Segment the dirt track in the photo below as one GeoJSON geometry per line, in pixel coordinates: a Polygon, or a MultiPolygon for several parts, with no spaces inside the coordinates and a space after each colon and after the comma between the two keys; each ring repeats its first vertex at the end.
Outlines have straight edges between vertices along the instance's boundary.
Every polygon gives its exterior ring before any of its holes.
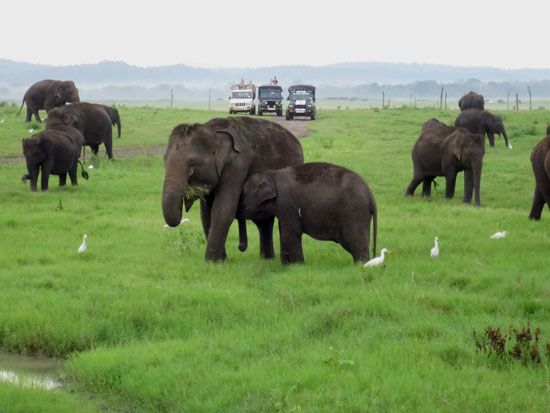
{"type": "MultiPolygon", "coordinates": [[[[127,148],[113,149],[113,153],[114,157],[129,157],[141,155],[156,155],[165,153],[166,145],[162,145],[157,145],[144,148],[127,148]]],[[[278,123],[287,129],[299,139],[307,136],[309,119],[301,119],[288,121],[283,117],[275,117],[268,120],[270,120],[278,123]]],[[[25,161],[24,157],[0,157],[0,163],[6,164],[9,163],[24,163],[25,161]]],[[[91,152],[87,149],[86,154],[87,159],[91,152]]],[[[116,139],[114,142],[116,146],[116,139]]]]}

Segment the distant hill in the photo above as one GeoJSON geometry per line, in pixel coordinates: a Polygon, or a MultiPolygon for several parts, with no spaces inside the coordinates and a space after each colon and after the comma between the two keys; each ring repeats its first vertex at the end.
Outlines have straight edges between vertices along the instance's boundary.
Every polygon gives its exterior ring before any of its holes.
{"type": "Polygon", "coordinates": [[[47,78],[74,80],[87,98],[104,99],[145,99],[166,98],[166,91],[174,87],[178,89],[180,98],[188,99],[203,98],[212,88],[214,97],[226,98],[228,86],[244,77],[259,84],[267,82],[275,74],[283,87],[296,83],[311,83],[319,86],[319,97],[341,96],[364,97],[387,89],[396,97],[408,97],[410,93],[420,97],[438,92],[441,84],[447,85],[449,96],[458,96],[474,87],[500,96],[505,90],[524,90],[526,83],[544,85],[544,95],[538,88],[538,96],[550,96],[550,85],[543,81],[550,79],[550,69],[519,69],[509,70],[487,67],[461,67],[445,65],[367,62],[361,63],[343,63],[321,66],[292,65],[254,68],[225,68],[213,69],[194,67],[183,64],[157,67],[137,67],[123,62],[105,61],[95,64],[56,66],[36,64],[0,59],[0,98],[20,99],[26,88],[36,81],[47,78]]]}

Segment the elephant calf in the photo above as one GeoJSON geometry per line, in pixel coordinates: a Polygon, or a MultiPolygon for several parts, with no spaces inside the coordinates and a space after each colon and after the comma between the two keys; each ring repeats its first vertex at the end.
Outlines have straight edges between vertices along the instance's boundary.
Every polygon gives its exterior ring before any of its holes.
{"type": "Polygon", "coordinates": [[[373,195],[365,181],[357,174],[345,168],[325,163],[308,163],[279,170],[264,171],[250,176],[244,184],[241,201],[241,211],[246,219],[263,219],[276,216],[279,221],[281,260],[284,265],[304,261],[301,238],[303,233],[319,240],[330,240],[338,243],[353,256],[354,261],[369,261],[370,225],[373,220],[373,254],[376,254],[377,222],[377,208],[373,195]]]}
{"type": "Polygon", "coordinates": [[[542,211],[546,203],[550,208],[550,136],[547,136],[534,147],[531,157],[531,161],[536,183],[531,211],[528,219],[535,220],[540,220],[542,211]]]}
{"type": "Polygon", "coordinates": [[[474,134],[463,128],[456,128],[445,126],[435,126],[422,133],[413,148],[412,154],[414,173],[413,177],[405,192],[405,196],[412,196],[419,184],[423,182],[423,196],[430,196],[431,183],[436,176],[444,176],[446,180],[446,197],[450,199],[454,196],[457,172],[465,171],[464,186],[464,202],[470,203],[475,190],[475,204],[480,206],[480,182],[484,152],[484,137],[480,134],[474,134]]]}
{"type": "Polygon", "coordinates": [[[495,146],[494,135],[495,133],[503,136],[506,147],[511,149],[512,147],[509,143],[508,137],[505,130],[502,118],[494,115],[487,111],[479,109],[466,109],[458,115],[455,121],[455,127],[462,127],[467,129],[473,133],[479,133],[483,135],[487,134],[490,146],[495,146]]]}
{"type": "Polygon", "coordinates": [[[60,186],[65,186],[68,172],[72,185],[77,185],[77,169],[79,162],[82,169],[82,176],[88,180],[88,174],[83,168],[79,160],[80,153],[84,140],[82,135],[77,129],[67,126],[60,126],[54,129],[48,128],[30,138],[22,140],[23,151],[26,161],[28,174],[22,175],[22,180],[30,180],[30,187],[31,191],[36,191],[39,172],[41,172],[41,187],[42,191],[48,190],[49,174],[59,175],[59,182],[60,186]]]}

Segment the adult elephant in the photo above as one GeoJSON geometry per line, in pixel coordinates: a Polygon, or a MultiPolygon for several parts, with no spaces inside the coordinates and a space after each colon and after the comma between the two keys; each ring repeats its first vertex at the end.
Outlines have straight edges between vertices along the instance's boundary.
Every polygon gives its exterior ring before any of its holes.
{"type": "Polygon", "coordinates": [[[461,111],[468,109],[479,109],[484,110],[484,99],[483,95],[471,91],[460,98],[458,105],[461,111]]]}
{"type": "Polygon", "coordinates": [[[511,149],[504,126],[502,118],[494,115],[487,111],[479,109],[466,109],[458,115],[455,121],[455,127],[463,127],[474,133],[478,133],[483,135],[487,134],[489,140],[490,146],[494,146],[494,134],[502,135],[506,146],[511,149]]]}
{"type": "Polygon", "coordinates": [[[412,153],[414,175],[405,192],[405,196],[412,196],[417,186],[423,181],[423,196],[430,196],[431,181],[438,176],[444,176],[446,180],[446,198],[454,198],[457,172],[464,171],[464,202],[469,204],[475,191],[475,204],[480,206],[480,182],[484,152],[484,139],[482,135],[472,133],[463,128],[454,128],[446,126],[437,126],[427,130],[421,134],[413,148],[412,153]]]}
{"type": "Polygon", "coordinates": [[[118,136],[116,137],[120,138],[121,136],[121,124],[119,112],[117,108],[112,106],[109,106],[101,104],[95,104],[99,107],[100,107],[106,112],[110,119],[113,127],[116,125],[118,130],[118,136]]]}
{"type": "MultiPolygon", "coordinates": [[[[170,136],[165,155],[165,177],[163,189],[162,210],[167,225],[174,227],[180,223],[182,216],[182,204],[185,203],[186,212],[190,209],[194,201],[200,197],[202,226],[207,239],[205,259],[209,261],[218,261],[226,258],[225,243],[230,225],[237,214],[241,192],[247,177],[254,173],[269,169],[276,169],[303,164],[303,152],[299,141],[287,130],[275,122],[244,117],[242,118],[215,118],[203,124],[182,124],[174,128],[170,136]]],[[[262,220],[255,220],[260,236],[260,253],[263,258],[273,258],[274,254],[272,236],[274,217],[269,217],[262,220]]],[[[244,222],[240,217],[239,228],[242,242],[245,229],[244,222]]]]}
{"type": "Polygon", "coordinates": [[[536,183],[534,193],[532,208],[529,217],[532,220],[540,220],[542,211],[546,203],[550,208],[550,136],[547,136],[534,147],[531,157],[531,161],[536,183]]]}
{"type": "Polygon", "coordinates": [[[80,102],[79,93],[73,81],[63,81],[47,79],[33,84],[26,92],[23,97],[22,104],[17,114],[21,112],[23,106],[26,102],[27,107],[26,122],[30,122],[33,113],[37,122],[41,122],[39,110],[44,110],[49,111],[56,107],[63,106],[68,102],[76,103],[80,102]]]}
{"type": "Polygon", "coordinates": [[[48,119],[59,120],[65,125],[74,127],[80,131],[84,137],[85,145],[90,146],[94,154],[97,155],[100,144],[104,144],[109,159],[113,159],[112,146],[112,127],[111,120],[104,109],[95,104],[85,102],[81,102],[62,107],[55,108],[48,112],[48,119]]]}

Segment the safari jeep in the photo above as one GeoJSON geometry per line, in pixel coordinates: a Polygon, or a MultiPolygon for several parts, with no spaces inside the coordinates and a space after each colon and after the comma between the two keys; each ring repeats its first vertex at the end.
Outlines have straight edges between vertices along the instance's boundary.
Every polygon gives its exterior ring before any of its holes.
{"type": "Polygon", "coordinates": [[[288,88],[289,95],[287,99],[289,101],[286,113],[286,119],[290,120],[294,118],[294,116],[307,116],[311,118],[311,120],[315,120],[316,116],[315,97],[315,87],[310,85],[295,85],[288,88]]]}

